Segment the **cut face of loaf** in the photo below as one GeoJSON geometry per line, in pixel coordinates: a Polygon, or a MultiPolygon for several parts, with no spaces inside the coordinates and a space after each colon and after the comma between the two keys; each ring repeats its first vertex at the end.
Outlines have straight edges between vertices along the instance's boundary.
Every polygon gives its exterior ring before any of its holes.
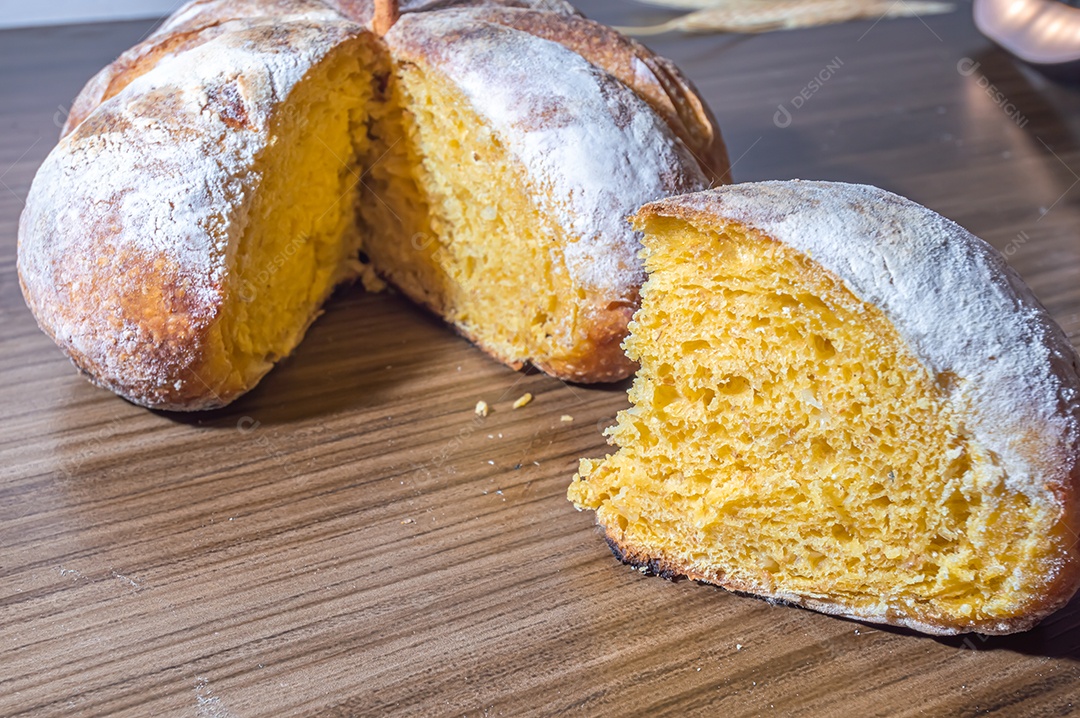
{"type": "Polygon", "coordinates": [[[142,405],[171,410],[209,409],[236,399],[293,350],[335,285],[365,271],[354,258],[370,257],[374,271],[432,310],[499,360],[518,368],[529,362],[564,380],[621,380],[634,368],[619,348],[643,278],[636,235],[622,219],[645,201],[710,185],[707,175],[727,171],[722,141],[692,90],[638,46],[577,16],[495,7],[406,14],[383,41],[316,0],[279,0],[273,4],[222,0],[188,4],[160,31],[93,79],[81,95],[64,138],[38,172],[20,227],[19,267],[25,296],[41,325],[92,380],[142,405]],[[548,38],[562,20],[584,55],[548,38]]]}
{"type": "Polygon", "coordinates": [[[334,286],[353,272],[348,261],[359,249],[352,211],[358,193],[355,175],[371,149],[364,132],[374,75],[383,59],[372,39],[352,24],[271,24],[236,20],[212,40],[168,60],[133,81],[63,139],[37,173],[20,225],[19,269],[25,295],[40,324],[94,381],[140,404],[163,409],[200,409],[223,405],[253,386],[282,357],[291,352],[334,286]]]}
{"type": "Polygon", "coordinates": [[[694,160],[659,117],[627,87],[564,46],[500,24],[479,21],[474,11],[407,15],[384,37],[397,64],[385,117],[376,132],[389,151],[373,168],[359,209],[369,233],[364,246],[375,267],[413,299],[434,310],[493,355],[516,367],[531,363],[552,375],[575,381],[605,381],[623,379],[633,368],[620,347],[644,277],[636,255],[640,245],[625,233],[622,208],[659,195],[688,191],[703,184],[703,174],[672,169],[693,166],[694,160]]]}
{"type": "Polygon", "coordinates": [[[646,205],[635,221],[646,232],[645,261],[649,277],[625,348],[642,366],[611,437],[620,450],[601,461],[584,460],[568,494],[579,508],[593,509],[618,557],[656,573],[685,576],[839,615],[942,634],[962,632],[1005,633],[1028,628],[1067,601],[1077,588],[1078,379],[1076,354],[1067,339],[997,253],[980,240],[925,208],[875,188],[828,183],[777,182],[734,186],[646,205]]]}

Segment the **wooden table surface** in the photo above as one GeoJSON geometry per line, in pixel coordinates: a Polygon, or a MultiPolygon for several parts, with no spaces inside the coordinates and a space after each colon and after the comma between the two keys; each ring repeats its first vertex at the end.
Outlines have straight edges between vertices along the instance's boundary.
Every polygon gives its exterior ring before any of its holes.
{"type": "MultiPolygon", "coordinates": [[[[226,410],[191,417],[142,410],[86,383],[38,328],[22,301],[15,272],[16,224],[34,171],[55,142],[67,104],[87,77],[150,30],[146,22],[0,32],[0,592],[0,716],[328,716],[931,715],[1066,715],[1080,700],[1080,601],[1024,636],[939,639],[850,622],[729,594],[714,588],[645,577],[613,560],[587,514],[576,513],[563,496],[579,457],[603,453],[602,430],[625,404],[625,387],[585,388],[503,368],[395,295],[342,290],[298,350],[253,393],[226,410]],[[481,398],[495,410],[482,421],[472,411],[481,398]],[[518,411],[510,403],[528,390],[537,399],[518,411]]],[[[904,194],[959,221],[1003,250],[1072,338],[1080,344],[1080,94],[1019,68],[977,33],[965,5],[955,15],[839,26],[748,38],[661,36],[649,44],[682,65],[720,117],[739,180],[797,177],[868,182],[904,194]]],[[[607,22],[639,25],[671,14],[610,0],[581,3],[587,14],[607,22]]]]}

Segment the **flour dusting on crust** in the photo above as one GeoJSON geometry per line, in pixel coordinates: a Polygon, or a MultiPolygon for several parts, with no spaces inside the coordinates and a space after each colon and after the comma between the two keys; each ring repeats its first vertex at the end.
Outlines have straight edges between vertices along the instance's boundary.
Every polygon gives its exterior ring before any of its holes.
{"type": "Polygon", "coordinates": [[[256,155],[268,145],[271,116],[306,73],[335,47],[364,30],[356,24],[288,24],[235,21],[227,32],[187,52],[167,57],[97,109],[53,150],[35,177],[20,226],[19,268],[27,298],[39,321],[96,381],[128,396],[146,392],[145,403],[169,405],[190,393],[214,392],[216,387],[198,386],[197,368],[210,325],[217,319],[230,262],[247,222],[246,213],[261,178],[252,171],[256,155]]]}
{"type": "Polygon", "coordinates": [[[694,158],[650,107],[622,83],[559,44],[508,27],[478,21],[469,10],[403,17],[385,38],[399,59],[420,55],[463,91],[477,113],[489,122],[493,132],[523,166],[531,182],[530,191],[538,205],[565,228],[570,241],[563,249],[567,268],[576,283],[589,289],[630,298],[645,277],[639,258],[640,240],[625,219],[643,203],[662,197],[706,188],[709,184],[694,158]]]}
{"type": "MultiPolygon", "coordinates": [[[[222,405],[252,386],[232,365],[231,343],[217,320],[230,289],[230,269],[261,181],[256,158],[271,144],[270,123],[294,87],[319,60],[351,38],[368,44],[376,57],[393,63],[409,57],[367,31],[373,0],[195,0],[184,5],[153,34],[93,77],[74,102],[60,141],[37,174],[20,227],[19,269],[25,296],[40,324],[92,380],[137,402],[159,408],[193,410],[222,405]]],[[[624,377],[633,367],[619,348],[644,275],[638,258],[639,238],[623,220],[645,200],[706,187],[702,166],[714,175],[727,158],[708,113],[688,111],[701,105],[691,88],[645,48],[583,18],[564,0],[403,0],[402,18],[392,33],[418,41],[412,49],[446,72],[519,160],[553,246],[550,252],[587,294],[579,309],[584,331],[578,359],[548,366],[546,356],[528,360],[556,376],[577,381],[609,381],[624,377]]],[[[498,357],[515,367],[518,357],[498,357]]]]}
{"type": "Polygon", "coordinates": [[[871,186],[824,182],[793,181],[746,183],[655,203],[642,211],[683,217],[704,227],[731,220],[791,246],[843,280],[858,298],[881,309],[921,362],[935,375],[950,373],[959,379],[951,400],[962,411],[974,440],[997,455],[1009,488],[1046,503],[1048,492],[1068,481],[1080,455],[1080,370],[1075,349],[1025,284],[995,249],[957,224],[912,201],[871,186]]]}

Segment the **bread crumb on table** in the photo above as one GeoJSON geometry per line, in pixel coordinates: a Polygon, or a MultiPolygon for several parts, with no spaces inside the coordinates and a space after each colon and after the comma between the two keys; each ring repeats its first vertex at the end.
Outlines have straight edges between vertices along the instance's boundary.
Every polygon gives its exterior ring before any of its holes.
{"type": "Polygon", "coordinates": [[[485,401],[481,400],[476,403],[475,409],[475,413],[477,416],[484,417],[488,416],[490,410],[488,405],[485,401]]]}
{"type": "Polygon", "coordinates": [[[574,421],[574,418],[570,415],[563,415],[560,417],[560,421],[565,423],[569,423],[574,421]]]}
{"type": "Polygon", "coordinates": [[[515,401],[513,404],[513,409],[518,409],[523,407],[529,404],[533,399],[533,395],[530,393],[526,393],[515,401]]]}

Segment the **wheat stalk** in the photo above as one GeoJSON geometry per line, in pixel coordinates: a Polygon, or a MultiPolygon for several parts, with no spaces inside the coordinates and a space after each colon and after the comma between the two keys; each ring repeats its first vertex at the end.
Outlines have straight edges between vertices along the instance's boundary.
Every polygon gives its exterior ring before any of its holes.
{"type": "Polygon", "coordinates": [[[700,8],[695,11],[661,24],[651,26],[618,28],[623,34],[642,36],[677,31],[696,33],[720,32],[739,33],[755,33],[811,27],[857,20],[920,16],[946,13],[956,9],[953,3],[915,0],[641,0],[650,4],[683,9],[700,8]]]}

